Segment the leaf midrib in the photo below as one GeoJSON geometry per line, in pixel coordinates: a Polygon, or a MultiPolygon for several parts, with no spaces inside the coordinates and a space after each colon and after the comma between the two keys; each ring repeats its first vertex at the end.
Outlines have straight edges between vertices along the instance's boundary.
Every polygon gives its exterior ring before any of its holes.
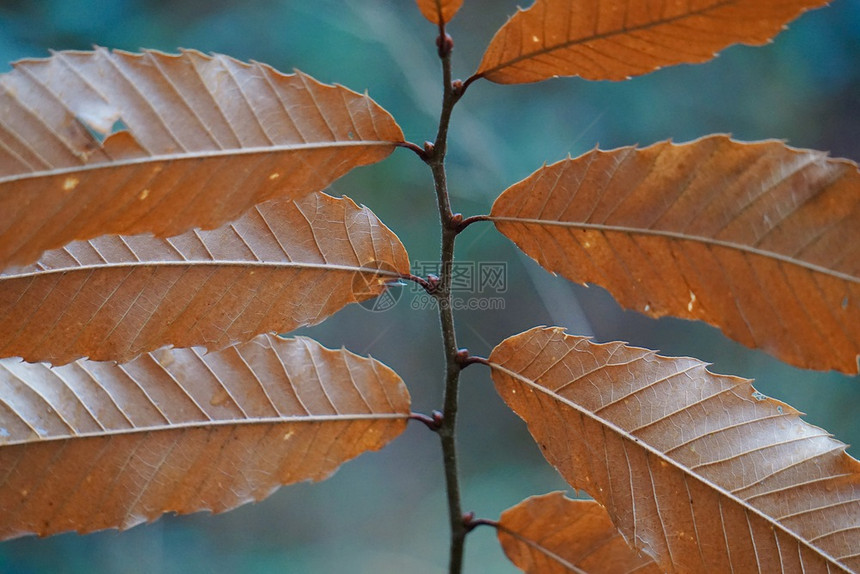
{"type": "Polygon", "coordinates": [[[4,281],[22,278],[39,278],[59,274],[66,274],[78,272],[96,272],[117,269],[139,268],[190,267],[251,267],[280,269],[285,268],[330,271],[340,271],[354,273],[364,273],[387,276],[394,278],[403,278],[400,273],[383,269],[339,264],[315,263],[307,263],[294,261],[274,262],[267,261],[215,260],[189,260],[185,261],[151,261],[111,262],[33,271],[17,274],[13,273],[5,274],[0,274],[0,285],[4,281]]]}
{"type": "Polygon", "coordinates": [[[31,179],[69,175],[103,169],[113,169],[157,163],[165,163],[211,159],[221,157],[261,155],[297,151],[308,151],[319,149],[349,147],[396,147],[402,141],[370,140],[350,140],[346,141],[315,142],[282,144],[269,146],[196,151],[154,155],[121,159],[114,161],[55,168],[55,169],[24,172],[6,176],[0,177],[0,185],[31,179]]]}
{"type": "Polygon", "coordinates": [[[845,281],[860,284],[860,277],[841,272],[786,255],[744,244],[697,235],[690,235],[674,231],[613,225],[590,223],[501,216],[491,216],[487,218],[494,222],[500,221],[535,225],[565,227],[621,233],[631,235],[646,235],[691,242],[700,243],[705,245],[726,248],[772,259],[800,267],[845,281]]]}
{"type": "Polygon", "coordinates": [[[555,393],[522,375],[506,368],[499,364],[489,361],[489,366],[571,408],[586,417],[607,428],[619,436],[632,442],[639,447],[682,473],[703,484],[725,498],[764,520],[774,528],[778,529],[819,556],[829,564],[836,566],[845,572],[851,572],[835,558],[818,547],[814,546],[798,534],[773,518],[706,478],[700,475],[614,423],[573,402],[555,393]]]}
{"type": "Polygon", "coordinates": [[[69,440],[112,437],[140,433],[144,434],[158,432],[165,432],[177,430],[209,430],[213,427],[268,425],[294,423],[316,423],[367,420],[386,420],[409,419],[409,413],[345,413],[330,415],[287,415],[279,417],[250,417],[242,419],[222,419],[195,421],[138,427],[59,435],[5,442],[0,442],[0,448],[6,448],[12,446],[30,445],[69,440]]]}

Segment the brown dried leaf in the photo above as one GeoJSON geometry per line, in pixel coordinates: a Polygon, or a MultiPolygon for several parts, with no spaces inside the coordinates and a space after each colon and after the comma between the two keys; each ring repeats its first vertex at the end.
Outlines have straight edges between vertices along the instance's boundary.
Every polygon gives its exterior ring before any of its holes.
{"type": "Polygon", "coordinates": [[[852,162],[830,159],[822,152],[792,149],[777,141],[748,144],[733,141],[725,136],[713,136],[685,144],[660,143],[643,149],[628,147],[606,152],[598,150],[545,167],[503,192],[490,212],[499,230],[547,269],[579,283],[594,283],[607,288],[622,305],[654,317],[669,315],[705,321],[745,345],[766,350],[782,360],[800,367],[856,373],[860,342],[860,172],[852,162]]]}
{"type": "Polygon", "coordinates": [[[46,535],[71,530],[83,533],[106,528],[126,529],[169,512],[183,514],[204,510],[223,512],[246,502],[262,500],[281,485],[308,480],[321,480],[331,475],[340,464],[366,451],[379,449],[405,429],[410,410],[408,392],[399,377],[381,363],[342,351],[327,350],[308,338],[288,340],[266,335],[213,354],[191,349],[160,350],[123,365],[82,361],[54,368],[7,359],[0,360],[0,536],[5,539],[32,533],[46,535]]]}
{"type": "Polygon", "coordinates": [[[663,572],[650,557],[643,556],[629,546],[612,522],[605,508],[593,500],[570,500],[561,491],[531,497],[502,513],[498,527],[498,538],[507,556],[518,568],[530,574],[559,573],[616,574],[620,573],[657,574],[663,572]]]}
{"type": "Polygon", "coordinates": [[[404,136],[392,117],[369,98],[338,86],[326,86],[303,74],[283,75],[260,63],[246,64],[221,55],[207,56],[192,50],[174,56],[152,51],[135,54],[98,49],[94,52],[57,52],[50,59],[19,61],[12,72],[0,76],[0,265],[31,264],[43,251],[100,235],[152,233],[161,237],[176,235],[196,227],[210,229],[239,217],[253,205],[274,198],[295,198],[322,189],[353,168],[386,158],[404,136]]]}
{"type": "Polygon", "coordinates": [[[348,198],[336,199],[317,192],[298,201],[274,201],[257,206],[239,220],[212,231],[193,231],[165,240],[146,235],[100,237],[46,253],[36,265],[0,273],[0,356],[19,356],[28,361],[61,364],[80,358],[123,361],[165,345],[180,347],[203,346],[214,351],[264,332],[283,332],[318,323],[349,303],[376,297],[385,289],[385,283],[409,272],[409,258],[400,240],[369,211],[348,198]]]}
{"type": "Polygon", "coordinates": [[[699,0],[692,2],[605,0],[536,0],[530,8],[518,11],[494,36],[475,75],[499,83],[507,84],[536,82],[558,76],[578,76],[591,80],[621,80],[648,73],[661,67],[685,63],[700,63],[714,58],[717,52],[733,44],[763,45],[782,30],[786,24],[806,10],[824,5],[828,0],[699,0]]]}
{"type": "Polygon", "coordinates": [[[524,419],[545,456],[573,487],[584,490],[604,505],[625,538],[648,554],[667,572],[828,572],[860,569],[860,463],[845,453],[845,445],[818,428],[803,422],[794,408],[756,392],[747,379],[711,374],[698,359],[667,358],[619,343],[595,344],[582,337],[567,336],[560,328],[535,328],[498,344],[489,359],[496,388],[508,405],[524,419]]]}
{"type": "Polygon", "coordinates": [[[435,24],[440,24],[449,22],[454,16],[463,4],[463,0],[416,0],[419,9],[424,16],[431,22],[435,24]]]}

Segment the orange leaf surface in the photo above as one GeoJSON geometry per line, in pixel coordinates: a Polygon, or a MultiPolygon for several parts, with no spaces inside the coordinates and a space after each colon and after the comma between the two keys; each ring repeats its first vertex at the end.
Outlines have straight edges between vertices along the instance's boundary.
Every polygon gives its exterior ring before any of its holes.
{"type": "Polygon", "coordinates": [[[286,332],[302,326],[316,324],[349,303],[372,298],[385,290],[385,283],[409,272],[409,258],[400,240],[367,209],[347,198],[337,199],[318,192],[297,201],[275,201],[259,205],[236,222],[211,231],[193,231],[165,240],[148,235],[103,237],[73,243],[61,249],[47,252],[37,264],[0,273],[0,356],[20,356],[26,360],[62,364],[81,357],[122,362],[165,345],[180,347],[201,346],[216,350],[265,332],[286,332]]]}
{"type": "Polygon", "coordinates": [[[498,527],[498,538],[507,556],[518,568],[530,574],[564,574],[568,573],[611,574],[625,573],[658,574],[662,572],[651,558],[641,555],[629,546],[612,522],[604,507],[592,500],[570,500],[561,491],[531,497],[502,513],[498,527]]]}
{"type": "Polygon", "coordinates": [[[649,147],[590,152],[543,168],[502,193],[490,212],[499,230],[547,269],[579,283],[595,283],[608,289],[623,306],[656,317],[668,315],[705,321],[747,346],[764,349],[782,360],[800,367],[856,373],[860,342],[860,172],[852,162],[830,159],[822,152],[792,149],[776,141],[747,144],[734,141],[725,136],[713,136],[685,144],[660,143],[649,147]]]}
{"type": "Polygon", "coordinates": [[[648,73],[658,68],[683,63],[699,63],[712,59],[717,52],[733,44],[763,45],[781,31],[786,23],[797,17],[805,10],[825,5],[828,0],[697,0],[689,2],[606,0],[536,0],[530,8],[518,11],[494,36],[475,75],[499,83],[507,84],[536,82],[558,76],[578,76],[591,80],[621,80],[648,73]]]}
{"type": "Polygon", "coordinates": [[[627,540],[654,558],[663,570],[675,572],[824,572],[860,570],[860,463],[845,453],[846,446],[821,429],[803,422],[794,408],[756,392],[749,380],[709,373],[705,364],[695,359],[658,357],[654,352],[617,343],[595,344],[582,337],[568,336],[559,328],[535,328],[498,344],[489,359],[496,388],[508,405],[523,419],[546,457],[572,486],[586,491],[603,505],[627,540]]]}
{"type": "Polygon", "coordinates": [[[462,5],[463,0],[416,0],[419,9],[426,19],[435,24],[446,23],[451,20],[462,5]]]}
{"type": "Polygon", "coordinates": [[[98,49],[94,52],[56,52],[50,59],[19,61],[12,72],[0,76],[0,268],[34,263],[43,251],[106,234],[135,234],[149,232],[161,237],[176,235],[196,227],[210,229],[235,219],[255,204],[274,198],[295,198],[322,189],[351,169],[387,157],[404,136],[392,117],[367,97],[338,86],[326,86],[301,73],[285,76],[260,63],[246,64],[221,55],[207,56],[191,50],[175,56],[152,51],[135,54],[98,49]]]}
{"type": "Polygon", "coordinates": [[[46,535],[71,530],[83,533],[106,528],[128,528],[170,512],[183,514],[204,510],[222,512],[269,495],[281,485],[329,477],[340,464],[366,451],[379,449],[405,429],[410,410],[408,393],[398,375],[380,363],[342,351],[327,350],[308,338],[288,340],[263,335],[251,342],[208,354],[192,349],[163,350],[144,355],[125,365],[82,361],[54,368],[7,359],[0,360],[0,538],[6,539],[32,533],[46,535]]]}

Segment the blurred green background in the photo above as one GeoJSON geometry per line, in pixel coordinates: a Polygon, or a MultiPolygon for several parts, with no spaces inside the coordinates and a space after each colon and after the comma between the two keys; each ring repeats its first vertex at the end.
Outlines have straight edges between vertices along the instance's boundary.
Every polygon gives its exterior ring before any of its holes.
{"type": "MultiPolygon", "coordinates": [[[[675,67],[622,83],[591,83],[571,78],[512,88],[477,82],[454,112],[448,172],[455,209],[467,215],[486,213],[500,191],[546,163],[579,154],[599,144],[603,149],[670,138],[683,142],[716,131],[747,140],[779,138],[794,146],[828,150],[835,156],[860,159],[860,2],[836,0],[830,8],[806,14],[766,48],[732,47],[707,65],[675,67]]],[[[0,573],[91,573],[444,572],[447,561],[447,532],[440,451],[436,437],[417,423],[387,449],[352,460],[327,482],[287,486],[265,501],[218,516],[169,517],[124,533],[68,534],[45,539],[26,538],[0,544],[0,573]]],[[[265,62],[285,72],[297,67],[323,81],[366,90],[401,123],[408,139],[419,144],[434,137],[440,97],[439,70],[434,48],[435,28],[420,16],[410,0],[208,0],[0,0],[0,62],[48,55],[48,49],[89,49],[93,44],[128,50],[194,48],[265,62]]],[[[503,338],[539,324],[554,324],[604,340],[623,340],[674,355],[692,355],[714,364],[711,370],[755,378],[757,388],[808,413],[807,419],[849,443],[860,444],[860,380],[856,377],[800,371],[726,340],[711,327],[678,320],[653,320],[620,309],[602,289],[576,286],[543,272],[485,224],[474,224],[459,238],[459,261],[508,261],[505,310],[460,312],[457,317],[461,345],[482,356],[503,338]]],[[[489,519],[528,496],[566,487],[540,456],[521,422],[500,403],[482,366],[464,371],[460,445],[465,508],[489,519]]],[[[354,305],[315,328],[302,330],[325,344],[375,356],[402,374],[412,392],[415,412],[440,408],[443,367],[436,311],[411,309],[416,293],[407,287],[393,310],[375,313],[354,305]]],[[[330,194],[345,194],[371,207],[402,239],[414,261],[433,262],[438,256],[438,225],[429,171],[411,152],[399,150],[387,162],[355,171],[333,185],[330,194]]],[[[515,0],[468,0],[449,30],[455,40],[455,76],[465,79],[475,69],[487,42],[517,6],[515,0]]],[[[479,527],[467,540],[467,572],[515,572],[498,548],[493,530],[479,527]]]]}

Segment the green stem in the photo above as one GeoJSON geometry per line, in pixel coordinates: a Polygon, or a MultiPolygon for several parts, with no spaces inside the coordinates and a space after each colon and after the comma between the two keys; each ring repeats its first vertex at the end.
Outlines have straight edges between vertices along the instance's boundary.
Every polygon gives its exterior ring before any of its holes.
{"type": "Polygon", "coordinates": [[[427,148],[425,160],[432,170],[442,231],[440,260],[441,264],[439,283],[433,294],[438,304],[446,365],[443,418],[437,431],[440,437],[442,447],[451,534],[449,570],[450,574],[460,574],[462,567],[466,536],[469,530],[463,518],[461,503],[456,444],[456,427],[458,407],[459,376],[462,365],[458,353],[451,294],[451,279],[454,255],[455,240],[462,217],[455,216],[451,209],[444,162],[447,149],[448,128],[452,111],[461,94],[451,83],[451,40],[444,31],[444,26],[440,26],[439,51],[442,64],[444,88],[442,108],[436,140],[431,148],[427,148]]]}

